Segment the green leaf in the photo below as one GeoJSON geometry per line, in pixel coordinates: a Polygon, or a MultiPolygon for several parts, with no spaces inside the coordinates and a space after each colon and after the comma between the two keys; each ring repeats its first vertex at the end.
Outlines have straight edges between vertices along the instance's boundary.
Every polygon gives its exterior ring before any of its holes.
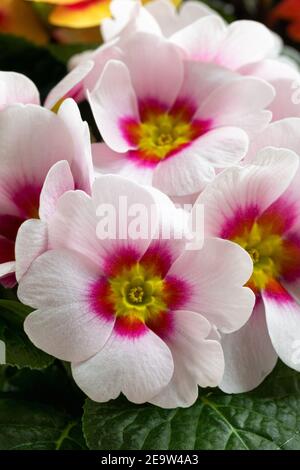
{"type": "Polygon", "coordinates": [[[103,404],[86,400],[83,423],[86,440],[90,449],[99,450],[204,450],[210,449],[219,450],[256,450],[287,449],[300,450],[300,374],[279,364],[269,379],[255,392],[237,395],[226,395],[218,390],[202,391],[196,404],[187,409],[164,410],[151,405],[133,405],[123,398],[103,404]]]}
{"type": "Polygon", "coordinates": [[[8,300],[0,299],[0,339],[5,342],[6,348],[6,364],[13,365],[19,367],[27,367],[39,369],[47,366],[54,361],[52,357],[36,348],[31,342],[23,330],[23,323],[26,317],[31,311],[31,309],[16,301],[12,300],[8,300]]]}
{"type": "Polygon", "coordinates": [[[73,420],[68,414],[59,411],[55,408],[43,404],[26,401],[21,401],[5,398],[0,398],[0,419],[1,423],[0,432],[0,450],[67,450],[84,449],[85,445],[81,431],[80,425],[80,421],[73,420]]]}

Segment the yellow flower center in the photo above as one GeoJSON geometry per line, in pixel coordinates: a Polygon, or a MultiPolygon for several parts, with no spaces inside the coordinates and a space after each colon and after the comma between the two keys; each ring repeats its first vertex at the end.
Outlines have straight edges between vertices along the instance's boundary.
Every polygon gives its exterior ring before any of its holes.
{"type": "Polygon", "coordinates": [[[251,230],[245,230],[243,234],[234,238],[233,241],[237,243],[245,249],[250,255],[253,261],[254,267],[252,276],[248,284],[255,289],[258,290],[264,289],[271,279],[276,279],[281,276],[282,261],[284,260],[285,250],[282,237],[280,235],[272,233],[265,227],[256,222],[252,226],[251,230]]]}
{"type": "Polygon", "coordinates": [[[154,317],[167,310],[166,294],[165,289],[165,281],[159,276],[153,273],[152,269],[143,266],[139,263],[136,264],[130,268],[124,268],[120,274],[114,277],[109,280],[110,288],[109,300],[113,305],[117,317],[133,317],[144,322],[154,317]]]}
{"type": "Polygon", "coordinates": [[[184,120],[182,116],[178,116],[165,113],[157,115],[153,113],[149,115],[146,121],[140,124],[138,132],[138,146],[140,151],[149,156],[153,155],[162,160],[175,150],[189,143],[194,138],[194,130],[191,124],[184,120]]]}

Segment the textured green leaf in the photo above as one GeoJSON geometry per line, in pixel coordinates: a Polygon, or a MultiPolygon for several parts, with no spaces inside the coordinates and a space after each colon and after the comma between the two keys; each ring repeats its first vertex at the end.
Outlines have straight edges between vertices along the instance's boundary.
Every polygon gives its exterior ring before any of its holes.
{"type": "Polygon", "coordinates": [[[54,408],[43,404],[26,401],[19,401],[12,399],[0,398],[0,450],[55,450],[84,449],[85,445],[83,439],[80,428],[80,422],[74,420],[68,415],[58,411],[54,408]]]}
{"type": "Polygon", "coordinates": [[[104,404],[100,404],[86,400],[83,423],[85,436],[90,449],[107,450],[127,449],[166,450],[202,450],[206,449],[223,450],[259,450],[300,449],[300,374],[279,365],[268,380],[255,392],[237,395],[226,395],[218,390],[208,391],[202,390],[197,403],[188,409],[165,410],[149,405],[133,405],[123,398],[104,404]]]}
{"type": "Polygon", "coordinates": [[[53,358],[36,348],[31,342],[23,330],[23,324],[24,320],[31,310],[27,307],[16,301],[12,300],[8,300],[0,299],[0,339],[4,341],[6,346],[6,363],[10,365],[14,365],[18,367],[43,368],[49,365],[53,360],[53,358]]]}

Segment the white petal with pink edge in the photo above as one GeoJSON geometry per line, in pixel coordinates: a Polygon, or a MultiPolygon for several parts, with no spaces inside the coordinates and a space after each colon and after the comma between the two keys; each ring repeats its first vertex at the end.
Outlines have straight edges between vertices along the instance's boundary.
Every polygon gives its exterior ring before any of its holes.
{"type": "Polygon", "coordinates": [[[21,280],[18,291],[18,297],[25,304],[38,309],[28,316],[25,321],[24,328],[31,341],[40,349],[63,360],[72,361],[80,361],[85,360],[99,351],[107,340],[113,328],[114,320],[101,316],[94,308],[89,296],[92,284],[98,279],[98,274],[94,267],[84,258],[67,250],[45,252],[32,264],[27,273],[21,280]]]}
{"type": "Polygon", "coordinates": [[[251,315],[255,300],[253,292],[243,285],[249,280],[253,270],[252,260],[246,251],[230,241],[212,238],[206,239],[202,249],[187,251],[179,257],[170,269],[169,274],[183,280],[188,286],[187,298],[184,305],[184,309],[200,313],[224,333],[230,333],[242,327],[247,321],[251,315]]]}
{"type": "Polygon", "coordinates": [[[265,307],[267,324],[270,337],[275,350],[282,361],[288,366],[300,372],[300,306],[292,296],[282,287],[275,294],[266,290],[262,292],[262,296],[265,307]]]}
{"type": "Polygon", "coordinates": [[[254,389],[269,375],[275,366],[278,357],[271,342],[267,327],[263,302],[260,300],[255,307],[251,316],[247,323],[239,330],[229,335],[223,335],[221,343],[224,352],[225,362],[225,372],[220,387],[225,393],[243,393],[254,389]]]}
{"type": "Polygon", "coordinates": [[[123,336],[113,333],[110,337],[101,351],[93,357],[86,361],[79,364],[72,364],[72,373],[76,383],[91,399],[97,402],[104,402],[118,397],[121,392],[131,401],[135,403],[144,403],[160,392],[170,381],[173,374],[174,366],[171,352],[166,344],[150,330],[146,329],[145,333],[135,338],[123,336]]]}
{"type": "Polygon", "coordinates": [[[93,113],[94,117],[104,141],[116,152],[125,152],[134,147],[125,137],[122,130],[122,120],[130,119],[139,120],[139,115],[136,95],[131,82],[130,72],[124,63],[112,60],[108,62],[98,83],[95,88],[89,95],[89,100],[93,113]]]}
{"type": "Polygon", "coordinates": [[[166,341],[172,353],[174,362],[174,373],[171,381],[168,386],[164,389],[155,397],[150,400],[151,403],[165,408],[188,407],[192,405],[196,400],[198,396],[198,384],[202,387],[214,387],[220,384],[224,370],[224,359],[222,349],[219,342],[207,338],[211,330],[211,326],[205,318],[198,314],[186,311],[176,311],[174,314],[174,330],[166,341]]]}

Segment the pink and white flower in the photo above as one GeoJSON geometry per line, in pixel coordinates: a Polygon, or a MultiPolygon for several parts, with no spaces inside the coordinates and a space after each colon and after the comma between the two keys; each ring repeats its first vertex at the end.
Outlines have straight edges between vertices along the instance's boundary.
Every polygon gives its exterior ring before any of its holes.
{"type": "Polygon", "coordinates": [[[224,391],[234,393],[247,391],[256,387],[272,370],[276,363],[278,355],[289,367],[300,371],[300,364],[296,354],[300,343],[300,303],[299,290],[300,268],[300,197],[299,190],[300,186],[299,157],[290,150],[269,147],[261,150],[248,165],[225,170],[198,198],[198,203],[204,204],[206,236],[214,236],[233,241],[246,249],[251,256],[254,264],[253,275],[247,284],[256,295],[256,304],[250,319],[242,329],[230,335],[224,335],[222,341],[225,357],[225,372],[221,386],[224,391]]]}
{"type": "Polygon", "coordinates": [[[19,103],[26,104],[40,104],[39,93],[34,83],[28,78],[24,75],[14,72],[6,72],[0,71],[0,111],[4,110],[8,106],[19,103]]]}
{"type": "Polygon", "coordinates": [[[164,39],[145,33],[138,33],[129,40],[123,50],[122,61],[109,61],[105,67],[98,84],[90,96],[90,102],[96,122],[107,147],[102,144],[94,147],[94,156],[100,171],[111,172],[118,171],[124,175],[154,186],[172,196],[180,196],[196,193],[215,177],[215,169],[228,167],[238,162],[245,156],[248,146],[248,135],[252,135],[262,130],[271,119],[271,113],[264,109],[274,98],[273,88],[261,79],[250,77],[241,77],[235,73],[211,64],[204,64],[183,61],[177,48],[164,39]]]}
{"type": "Polygon", "coordinates": [[[0,113],[0,283],[11,287],[16,282],[15,271],[18,279],[24,274],[33,259],[47,248],[47,237],[46,222],[52,215],[58,198],[67,190],[81,188],[89,193],[93,177],[93,172],[88,125],[82,122],[77,106],[72,100],[66,100],[57,115],[41,107],[33,105],[12,105],[0,113]],[[16,236],[18,241],[15,247],[16,236]]]}
{"type": "Polygon", "coordinates": [[[185,239],[174,236],[167,240],[162,238],[165,225],[174,227],[174,234],[183,233],[175,207],[166,196],[153,188],[148,188],[116,175],[98,177],[94,184],[91,197],[81,191],[70,191],[60,198],[55,213],[49,222],[49,242],[52,249],[36,259],[20,282],[18,293],[20,300],[36,309],[25,321],[25,331],[36,346],[60,359],[71,361],[74,379],[82,390],[95,401],[104,402],[124,393],[128,399],[136,403],[149,401],[163,407],[190,406],[197,398],[199,386],[214,386],[221,382],[224,368],[222,349],[211,325],[216,325],[221,331],[229,333],[241,327],[248,319],[254,304],[254,294],[244,284],[251,277],[252,267],[251,258],[244,250],[229,241],[214,239],[206,239],[203,250],[185,251],[185,239]],[[138,201],[147,213],[152,213],[152,237],[130,238],[130,219],[122,229],[123,236],[118,230],[116,238],[101,239],[97,237],[97,209],[103,205],[115,208],[118,215],[121,197],[126,197],[129,208],[138,201]]]}

